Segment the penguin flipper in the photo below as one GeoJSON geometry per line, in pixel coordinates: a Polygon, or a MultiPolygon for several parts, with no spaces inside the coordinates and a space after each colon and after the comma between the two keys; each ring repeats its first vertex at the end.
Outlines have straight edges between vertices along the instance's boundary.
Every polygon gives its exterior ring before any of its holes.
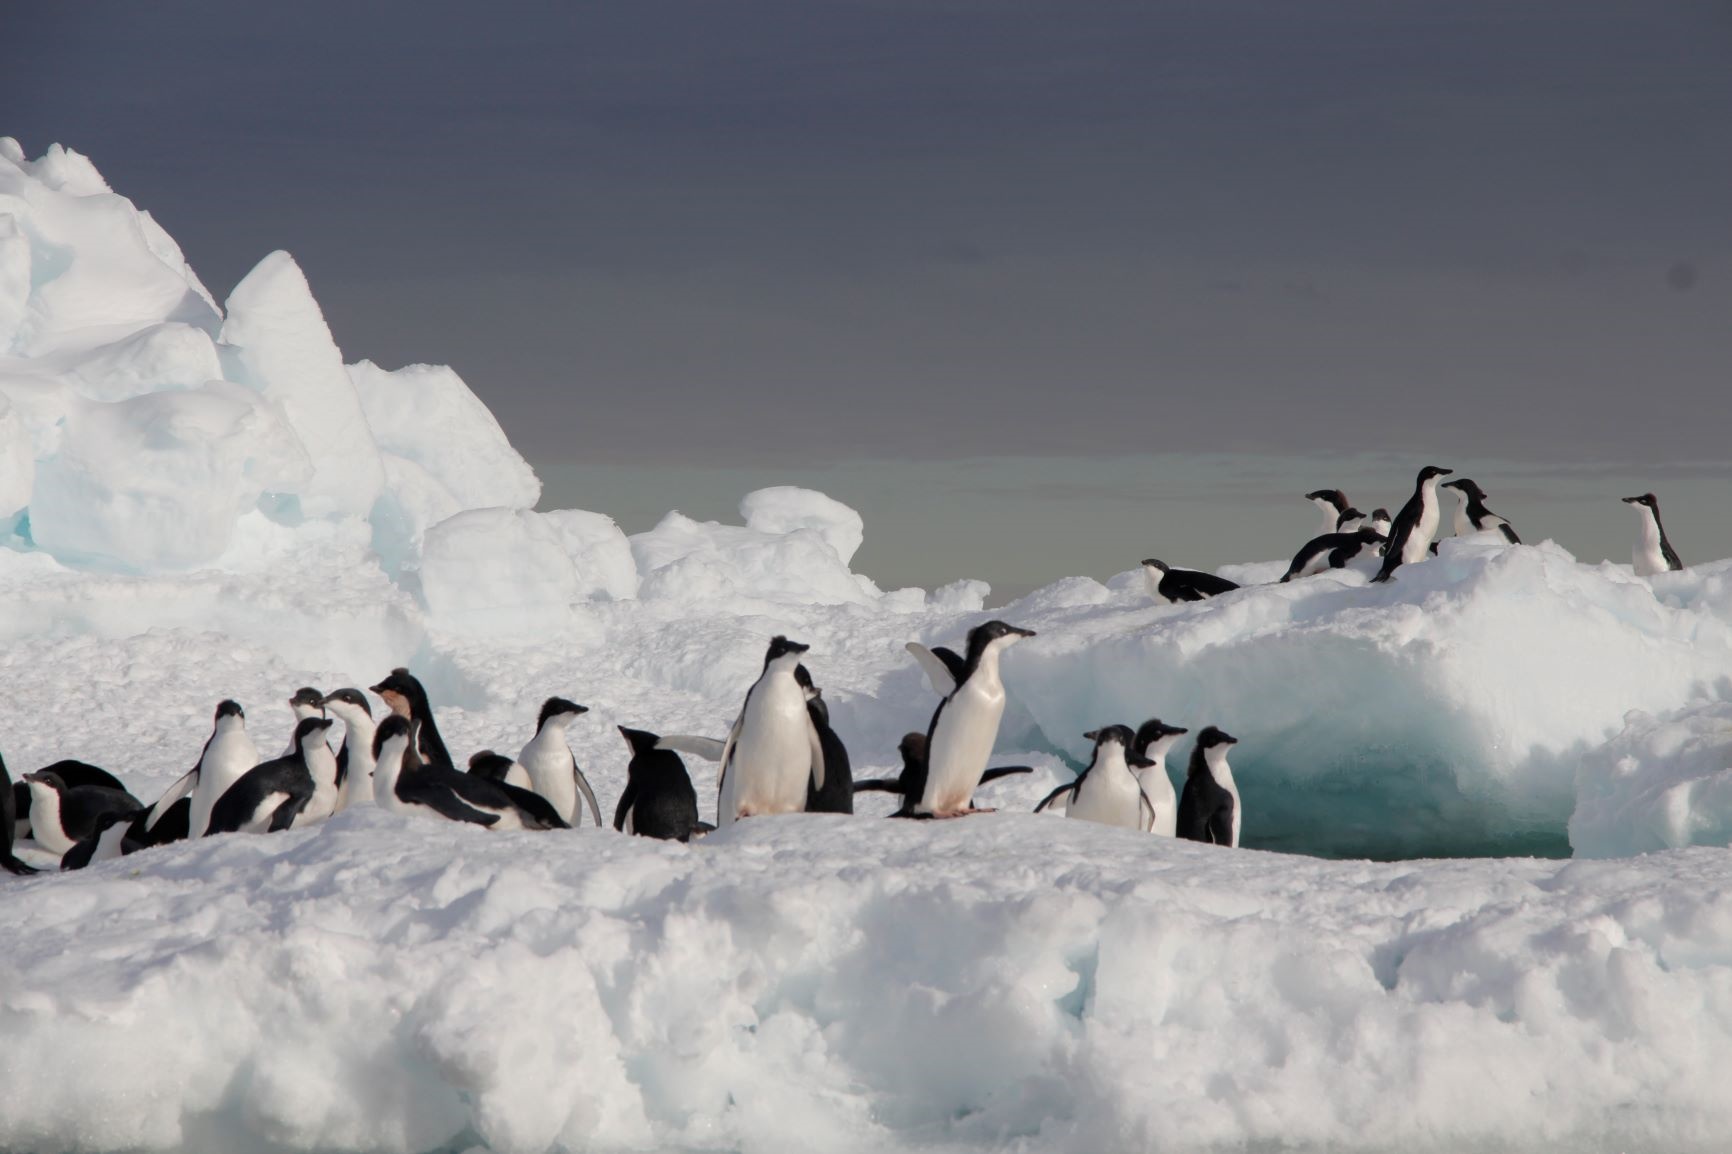
{"type": "Polygon", "coordinates": [[[1229,846],[1233,844],[1232,833],[1233,805],[1230,800],[1216,807],[1209,817],[1207,825],[1209,837],[1208,839],[1218,845],[1229,846]]]}
{"type": "MultiPolygon", "coordinates": [[[[576,764],[575,759],[573,765],[576,784],[583,798],[587,800],[589,808],[594,817],[596,828],[602,828],[603,820],[595,793],[583,772],[576,764]]],[[[581,805],[578,812],[573,815],[577,821],[572,824],[581,824],[581,805]]]]}
{"type": "Polygon", "coordinates": [[[267,832],[279,832],[291,829],[295,820],[306,808],[312,797],[312,791],[303,792],[296,790],[293,794],[277,807],[272,816],[267,832]]]}
{"type": "Polygon", "coordinates": [[[153,831],[156,825],[174,804],[182,798],[190,795],[197,786],[200,775],[200,768],[196,765],[168,788],[151,808],[146,818],[144,827],[146,832],[153,831]]]}
{"type": "Polygon", "coordinates": [[[569,829],[573,826],[564,819],[549,801],[538,793],[501,781],[497,786],[525,820],[526,827],[544,829],[569,829]],[[531,826],[530,819],[537,823],[531,826]]]}
{"type": "Polygon", "coordinates": [[[879,779],[856,779],[853,783],[853,789],[854,793],[867,792],[889,792],[901,794],[902,790],[902,785],[899,778],[881,778],[879,779]]]}
{"type": "MultiPolygon", "coordinates": [[[[948,663],[933,650],[918,642],[910,641],[904,647],[914,657],[924,672],[933,690],[942,697],[947,696],[954,691],[957,681],[948,663]]],[[[946,649],[946,653],[952,652],[946,649]]]]}
{"type": "Polygon", "coordinates": [[[732,725],[721,754],[717,759],[719,763],[717,786],[718,790],[718,800],[717,823],[718,827],[734,820],[736,815],[731,812],[724,814],[732,797],[728,787],[729,782],[728,771],[734,746],[738,739],[744,722],[744,709],[732,725]]]}
{"type": "Polygon", "coordinates": [[[429,790],[420,796],[412,797],[413,801],[425,805],[441,816],[449,820],[491,827],[499,821],[499,815],[472,807],[454,793],[443,790],[429,790]]]}
{"type": "Polygon", "coordinates": [[[1520,544],[1522,543],[1519,537],[1508,522],[1501,522],[1498,527],[1501,534],[1509,544],[1520,544]]]}
{"type": "Polygon", "coordinates": [[[630,812],[638,791],[638,783],[629,779],[617,802],[613,822],[613,827],[616,831],[625,832],[625,821],[630,812]]]}
{"type": "Polygon", "coordinates": [[[1079,780],[1063,784],[1052,791],[1035,806],[1033,812],[1038,813],[1042,812],[1050,806],[1062,795],[1066,793],[1075,793],[1079,780]]]}
{"type": "Polygon", "coordinates": [[[808,716],[807,734],[811,761],[810,770],[813,790],[823,790],[825,778],[825,758],[822,739],[816,727],[808,716]]]}
{"type": "Polygon", "coordinates": [[[1033,773],[1033,766],[1012,765],[989,768],[982,773],[980,780],[982,784],[1008,776],[1033,773]]]}
{"type": "Polygon", "coordinates": [[[713,762],[721,762],[726,751],[728,742],[694,735],[667,735],[658,739],[655,749],[688,754],[713,762]]]}
{"type": "Polygon", "coordinates": [[[1142,832],[1152,832],[1153,826],[1156,814],[1154,804],[1140,784],[1138,789],[1139,803],[1139,826],[1142,832]]]}

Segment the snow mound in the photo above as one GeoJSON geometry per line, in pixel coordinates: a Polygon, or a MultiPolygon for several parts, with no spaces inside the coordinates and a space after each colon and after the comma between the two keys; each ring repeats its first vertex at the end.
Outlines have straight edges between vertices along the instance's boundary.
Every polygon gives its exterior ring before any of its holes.
{"type": "Polygon", "coordinates": [[[566,627],[573,622],[572,605],[584,596],[575,567],[558,530],[539,514],[527,510],[493,508],[463,511],[428,529],[421,553],[419,575],[423,598],[430,613],[445,627],[486,636],[533,635],[566,627]]]}
{"type": "Polygon", "coordinates": [[[1631,711],[1616,738],[1582,756],[1577,771],[1576,804],[1567,829],[1576,856],[1606,858],[1695,845],[1732,845],[1732,703],[1717,701],[1698,704],[1660,717],[1639,710],[1631,711]]]}
{"type": "Polygon", "coordinates": [[[495,1151],[786,1149],[792,1134],[808,1149],[1375,1149],[1552,1148],[1718,1150],[1732,1116],[1719,1073],[1732,1058],[1732,862],[1722,852],[1688,851],[1619,863],[1330,863],[1188,845],[1077,823],[1006,814],[938,825],[815,816],[751,820],[689,848],[614,835],[494,834],[352,810],[317,830],[268,837],[224,836],[66,875],[13,882],[0,912],[0,1073],[10,1090],[0,1132],[4,1148],[420,1151],[478,1142],[495,1151]]]}
{"type": "Polygon", "coordinates": [[[801,529],[809,529],[817,533],[835,552],[843,565],[849,563],[864,540],[864,525],[860,513],[818,491],[791,486],[773,486],[748,493],[740,502],[739,510],[748,528],[771,535],[785,535],[801,529]]]}

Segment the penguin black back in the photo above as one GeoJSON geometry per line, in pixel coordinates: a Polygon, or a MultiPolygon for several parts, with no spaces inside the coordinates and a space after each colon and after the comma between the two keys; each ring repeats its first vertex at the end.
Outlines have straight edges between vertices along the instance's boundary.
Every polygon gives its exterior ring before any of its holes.
{"type": "Polygon", "coordinates": [[[820,742],[825,764],[825,780],[822,788],[817,787],[808,778],[805,810],[809,812],[852,813],[854,788],[849,756],[845,746],[830,724],[828,708],[821,691],[813,682],[809,672],[803,664],[795,668],[795,678],[807,695],[807,710],[820,742]]]}
{"type": "Polygon", "coordinates": [[[616,807],[613,823],[615,830],[648,837],[685,842],[694,834],[712,829],[699,820],[696,794],[683,760],[676,751],[655,748],[660,737],[653,733],[621,726],[619,730],[631,751],[627,783],[616,807]]]}
{"type": "Polygon", "coordinates": [[[1208,726],[1199,735],[1191,754],[1185,783],[1179,801],[1176,822],[1176,836],[1182,839],[1232,846],[1236,844],[1238,798],[1236,793],[1217,779],[1210,764],[1211,751],[1238,741],[1214,726],[1208,726]]]}

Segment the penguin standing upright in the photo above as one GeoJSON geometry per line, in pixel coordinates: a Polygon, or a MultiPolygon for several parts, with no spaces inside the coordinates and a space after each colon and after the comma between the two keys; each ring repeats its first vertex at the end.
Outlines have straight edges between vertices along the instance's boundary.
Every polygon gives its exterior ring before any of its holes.
{"type": "Polygon", "coordinates": [[[603,821],[594,792],[571,751],[566,733],[571,722],[588,711],[586,707],[560,697],[550,697],[544,703],[539,713],[536,733],[520,752],[517,761],[528,774],[531,788],[549,801],[557,812],[574,828],[582,823],[583,805],[587,802],[598,829],[603,821]]]}
{"type": "Polygon", "coordinates": [[[1237,583],[1209,573],[1174,568],[1157,559],[1149,558],[1141,562],[1149,592],[1158,601],[1173,603],[1198,601],[1240,588],[1237,583]]]}
{"type": "Polygon", "coordinates": [[[1177,796],[1166,768],[1166,755],[1179,737],[1187,733],[1189,729],[1169,725],[1156,718],[1144,722],[1137,730],[1131,745],[1129,758],[1132,769],[1151,807],[1151,818],[1144,831],[1173,838],[1176,831],[1177,796]]]}
{"type": "Polygon", "coordinates": [[[1426,466],[1418,472],[1414,493],[1395,518],[1385,543],[1383,564],[1372,582],[1388,582],[1400,565],[1415,563],[1428,557],[1440,519],[1437,495],[1438,478],[1453,473],[1452,469],[1435,466],[1426,466]]]}
{"type": "Polygon", "coordinates": [[[1325,534],[1340,531],[1342,516],[1351,506],[1344,492],[1338,489],[1320,489],[1305,494],[1306,499],[1312,502],[1323,513],[1323,520],[1318,534],[1325,534]]]}
{"type": "Polygon", "coordinates": [[[926,783],[914,810],[915,816],[948,818],[975,812],[971,797],[980,782],[996,739],[1006,702],[1005,689],[999,672],[1002,652],[1021,639],[1035,636],[1035,632],[993,619],[969,630],[966,652],[952,688],[935,709],[926,735],[926,783]]]}
{"type": "Polygon", "coordinates": [[[298,722],[295,733],[295,753],[259,764],[244,774],[214,803],[205,832],[210,835],[234,832],[266,833],[301,827],[326,818],[334,811],[336,796],[336,762],[325,737],[333,721],[325,717],[311,717],[298,722]]]}
{"type": "Polygon", "coordinates": [[[455,769],[455,764],[437,728],[428,696],[422,684],[404,667],[397,667],[387,678],[369,688],[381,697],[394,714],[417,723],[413,728],[415,741],[405,758],[407,764],[414,765],[425,762],[455,769]]]}
{"type": "Polygon", "coordinates": [[[372,749],[375,727],[369,702],[360,690],[353,688],[342,688],[325,695],[320,702],[327,714],[343,722],[345,729],[343,739],[337,753],[338,811],[354,806],[371,804],[374,799],[373,771],[374,761],[372,749]]]}
{"type": "Polygon", "coordinates": [[[653,733],[620,726],[619,731],[631,750],[627,782],[616,807],[613,824],[615,829],[629,834],[685,842],[695,834],[713,829],[699,821],[696,793],[684,763],[676,751],[658,748],[659,736],[653,733]]]}
{"type": "Polygon", "coordinates": [[[806,696],[794,673],[809,646],[778,635],[769,644],[760,677],[754,682],[724,744],[720,761],[717,826],[723,827],[742,817],[766,814],[800,812],[805,806],[808,779],[820,790],[825,782],[822,746],[806,705],[806,696]]]}
{"type": "MultiPolygon", "coordinates": [[[[852,787],[854,792],[888,792],[898,794],[902,799],[900,807],[890,816],[908,818],[915,817],[914,809],[924,794],[927,775],[927,739],[925,733],[911,732],[904,735],[899,745],[902,767],[897,778],[867,779],[854,780],[852,787]]],[[[981,774],[980,786],[1007,776],[1033,773],[1033,766],[1009,765],[989,768],[981,774]]]]}
{"type": "Polygon", "coordinates": [[[818,737],[824,761],[824,784],[822,789],[809,782],[805,809],[809,812],[852,813],[854,789],[850,759],[845,746],[830,724],[828,706],[806,667],[802,664],[795,668],[795,677],[806,697],[807,710],[818,737]]]}
{"type": "Polygon", "coordinates": [[[1660,518],[1656,496],[1652,492],[1635,497],[1626,497],[1621,500],[1632,506],[1640,519],[1641,534],[1633,551],[1634,572],[1639,576],[1652,576],[1662,572],[1682,570],[1682,563],[1667,537],[1660,518]]]}
{"type": "Polygon", "coordinates": [[[537,830],[570,828],[548,800],[532,790],[517,787],[476,773],[467,773],[429,761],[416,766],[408,763],[408,753],[416,747],[427,748],[413,731],[420,723],[396,714],[383,720],[375,732],[375,796],[380,807],[398,814],[473,824],[496,830],[537,830]]]}
{"type": "Polygon", "coordinates": [[[15,857],[13,851],[16,814],[16,804],[13,789],[13,783],[3,757],[0,757],[0,868],[14,875],[27,875],[39,872],[36,868],[15,857]]]}
{"type": "Polygon", "coordinates": [[[1454,534],[1459,538],[1483,532],[1498,532],[1509,544],[1521,544],[1520,539],[1506,519],[1491,512],[1485,503],[1486,493],[1471,479],[1461,478],[1442,483],[1441,487],[1455,491],[1458,501],[1453,520],[1454,534]]]}
{"type": "Polygon", "coordinates": [[[1062,793],[1066,796],[1065,816],[1130,829],[1147,830],[1156,817],[1152,803],[1145,795],[1127,760],[1127,753],[1135,735],[1128,726],[1110,725],[1083,735],[1095,743],[1091,762],[1074,781],[1061,786],[1036,806],[1035,812],[1040,812],[1056,801],[1062,793]]]}
{"type": "Polygon", "coordinates": [[[1235,847],[1239,845],[1242,816],[1239,794],[1227,758],[1228,749],[1238,741],[1213,725],[1200,732],[1193,749],[1176,816],[1176,834],[1180,838],[1235,847]]]}

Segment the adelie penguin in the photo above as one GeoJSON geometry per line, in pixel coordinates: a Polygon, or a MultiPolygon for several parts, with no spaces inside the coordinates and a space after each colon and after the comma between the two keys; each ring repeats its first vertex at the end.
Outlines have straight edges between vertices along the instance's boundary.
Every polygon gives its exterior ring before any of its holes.
{"type": "Polygon", "coordinates": [[[1156,818],[1153,803],[1145,794],[1127,759],[1128,751],[1136,736],[1127,725],[1111,725],[1083,735],[1095,743],[1091,762],[1074,781],[1060,786],[1034,808],[1037,814],[1056,802],[1062,794],[1066,799],[1065,816],[1128,829],[1147,830],[1156,818]]]}
{"type": "Polygon", "coordinates": [[[147,808],[129,792],[96,785],[69,786],[54,772],[40,771],[24,776],[32,796],[32,833],[34,841],[45,850],[58,856],[65,854],[93,831],[103,814],[116,813],[132,816],[147,808]]]}
{"type": "Polygon", "coordinates": [[[1440,514],[1437,491],[1439,478],[1453,473],[1453,469],[1426,465],[1417,475],[1414,494],[1402,508],[1392,524],[1385,547],[1383,564],[1372,582],[1388,582],[1400,565],[1416,563],[1428,557],[1440,520],[1440,514]]]}
{"type": "Polygon", "coordinates": [[[1141,562],[1150,594],[1158,601],[1173,603],[1198,601],[1240,588],[1237,583],[1209,573],[1174,568],[1157,559],[1149,558],[1141,562]]]}
{"type": "Polygon", "coordinates": [[[140,810],[131,812],[108,812],[100,816],[92,830],[62,857],[60,869],[64,871],[83,869],[92,864],[115,859],[148,847],[151,843],[144,839],[143,820],[147,811],[140,810]]]}
{"type": "Polygon", "coordinates": [[[1179,838],[1234,847],[1239,845],[1242,816],[1239,794],[1227,758],[1228,751],[1237,739],[1210,725],[1199,734],[1191,755],[1186,780],[1180,797],[1176,818],[1176,833],[1179,838]]]}
{"type": "Polygon", "coordinates": [[[776,635],[766,652],[762,673],[748,691],[742,708],[725,741],[720,759],[717,824],[721,828],[743,817],[804,811],[809,781],[814,789],[823,790],[826,781],[822,745],[795,672],[809,646],[776,635]]]}
{"type": "MultiPolygon", "coordinates": [[[[865,779],[853,781],[853,792],[888,792],[900,795],[901,805],[891,816],[905,818],[916,817],[914,810],[924,794],[927,776],[927,739],[924,733],[910,732],[903,737],[899,745],[902,767],[897,778],[865,779]]],[[[1032,766],[1010,765],[987,768],[981,775],[980,786],[1007,776],[1032,773],[1032,766]]]]}
{"type": "Polygon", "coordinates": [[[574,827],[582,823],[583,807],[586,801],[598,829],[603,821],[594,792],[571,751],[566,732],[571,722],[588,711],[586,707],[560,697],[549,697],[541,707],[534,736],[522,748],[516,761],[526,771],[532,789],[550,802],[561,817],[574,827]]]}
{"type": "Polygon", "coordinates": [[[1521,540],[1505,518],[1491,512],[1485,503],[1486,493],[1471,479],[1461,478],[1443,483],[1441,487],[1454,491],[1458,499],[1453,521],[1454,533],[1457,537],[1467,537],[1477,533],[1498,532],[1509,544],[1521,544],[1521,540]]]}
{"type": "Polygon", "coordinates": [[[342,688],[325,695],[320,703],[324,713],[344,723],[344,737],[337,752],[338,812],[353,806],[370,804],[374,799],[373,771],[374,762],[372,749],[375,727],[370,704],[360,689],[342,688]]]}
{"type": "Polygon", "coordinates": [[[234,832],[265,833],[303,827],[328,818],[335,810],[337,796],[336,759],[327,742],[327,730],[335,723],[327,717],[311,717],[298,722],[294,736],[295,753],[260,764],[245,773],[218,799],[212,809],[206,833],[210,835],[234,832]]]}
{"type": "Polygon", "coordinates": [[[1129,760],[1136,778],[1151,806],[1151,818],[1144,831],[1171,838],[1176,835],[1177,795],[1166,769],[1166,756],[1177,739],[1188,732],[1188,728],[1169,725],[1156,718],[1144,722],[1137,730],[1130,749],[1129,760]]]}
{"type": "Polygon", "coordinates": [[[369,688],[384,700],[393,714],[415,722],[415,742],[407,756],[407,764],[414,765],[428,763],[454,769],[455,764],[438,730],[427,693],[419,681],[405,667],[397,667],[386,679],[369,688]]]}
{"type": "Polygon", "coordinates": [[[407,756],[413,744],[418,744],[412,730],[421,723],[394,714],[379,725],[375,734],[375,796],[380,807],[394,813],[477,825],[496,830],[533,830],[571,828],[547,800],[532,790],[519,788],[477,773],[463,773],[449,766],[429,762],[419,765],[408,765],[407,756]]]}
{"type": "Polygon", "coordinates": [[[824,763],[824,784],[822,789],[809,781],[805,808],[807,812],[852,813],[854,788],[850,759],[845,745],[830,724],[828,706],[803,663],[795,668],[795,677],[805,695],[808,714],[818,736],[824,763]]]}
{"type": "Polygon", "coordinates": [[[926,781],[919,800],[913,808],[913,817],[949,818],[976,812],[971,797],[981,781],[996,738],[1007,698],[1000,674],[1000,662],[1004,651],[1022,639],[1035,636],[1035,632],[992,619],[970,630],[965,653],[954,670],[944,660],[922,661],[936,685],[951,684],[931,718],[926,737],[926,781]]]}
{"type": "Polygon", "coordinates": [[[654,838],[687,842],[693,835],[714,829],[699,820],[696,794],[683,761],[675,751],[658,747],[659,738],[657,734],[620,726],[619,731],[631,751],[627,782],[616,807],[612,827],[625,833],[654,838]]]}
{"type": "MultiPolygon", "coordinates": [[[[96,786],[124,792],[126,787],[112,774],[96,766],[74,759],[62,759],[37,771],[54,773],[69,787],[96,786]]],[[[13,836],[16,842],[31,836],[29,820],[31,801],[29,786],[21,780],[11,785],[14,804],[13,836]]]]}
{"type": "Polygon", "coordinates": [[[1323,513],[1323,520],[1318,534],[1326,534],[1341,531],[1341,522],[1346,512],[1350,510],[1351,506],[1344,492],[1337,489],[1320,489],[1305,494],[1306,499],[1313,503],[1323,513]]]}
{"type": "Polygon", "coordinates": [[[1650,492],[1640,496],[1622,498],[1623,502],[1632,506],[1640,520],[1640,534],[1633,551],[1634,572],[1639,576],[1651,576],[1664,572],[1681,570],[1683,566],[1679,557],[1669,541],[1661,522],[1656,495],[1650,492]]]}
{"type": "Polygon", "coordinates": [[[14,856],[14,843],[16,812],[16,802],[14,794],[14,784],[7,769],[4,758],[0,756],[0,868],[14,875],[27,875],[39,872],[36,868],[14,856]]]}
{"type": "Polygon", "coordinates": [[[1352,532],[1326,534],[1312,539],[1295,555],[1279,582],[1288,582],[1296,578],[1313,575],[1327,570],[1344,568],[1348,563],[1362,556],[1374,556],[1385,538],[1373,528],[1362,527],[1352,532]]]}
{"type": "Polygon", "coordinates": [[[154,845],[168,839],[164,827],[173,827],[180,819],[176,816],[185,802],[185,837],[199,838],[207,832],[211,813],[217,801],[243,776],[260,763],[256,748],[246,730],[244,711],[238,702],[226,698],[215,708],[211,732],[194,767],[169,787],[153,806],[145,821],[145,829],[154,845]]]}
{"type": "MultiPolygon", "coordinates": [[[[303,687],[296,690],[288,701],[297,727],[301,721],[312,718],[325,716],[323,701],[324,696],[317,688],[303,687]]],[[[289,741],[281,756],[290,756],[294,751],[295,743],[292,729],[289,741]]]]}

